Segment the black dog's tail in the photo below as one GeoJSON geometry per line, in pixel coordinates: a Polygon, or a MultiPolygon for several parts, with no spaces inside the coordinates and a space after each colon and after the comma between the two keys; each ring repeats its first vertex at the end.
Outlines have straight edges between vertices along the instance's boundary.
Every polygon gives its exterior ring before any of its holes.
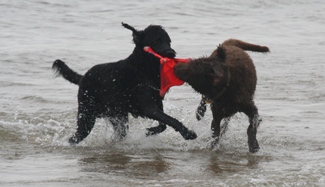
{"type": "Polygon", "coordinates": [[[62,76],[67,80],[72,83],[79,85],[79,83],[83,76],[79,74],[71,69],[62,61],[58,59],[59,60],[54,61],[53,66],[52,64],[52,69],[55,73],[58,76],[62,76]]]}
{"type": "Polygon", "coordinates": [[[252,51],[257,52],[261,52],[265,53],[266,52],[270,52],[269,48],[266,46],[262,46],[258,45],[245,42],[240,40],[234,39],[229,39],[222,43],[224,44],[221,45],[230,46],[235,46],[244,50],[252,51]]]}

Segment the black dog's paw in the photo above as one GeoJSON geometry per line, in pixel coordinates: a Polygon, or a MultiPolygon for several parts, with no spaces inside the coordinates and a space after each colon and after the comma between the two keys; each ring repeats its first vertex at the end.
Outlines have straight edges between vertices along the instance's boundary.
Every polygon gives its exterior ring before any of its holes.
{"type": "Polygon", "coordinates": [[[146,136],[150,136],[158,134],[164,131],[165,131],[166,127],[166,125],[160,124],[158,126],[145,129],[147,130],[146,135],[146,136]]]}
{"type": "Polygon", "coordinates": [[[69,140],[70,145],[75,145],[79,143],[80,141],[78,137],[74,136],[72,136],[69,140]]]}
{"type": "Polygon", "coordinates": [[[192,140],[197,138],[197,137],[196,133],[190,130],[189,130],[184,134],[182,134],[183,138],[186,140],[192,140]]]}
{"type": "Polygon", "coordinates": [[[199,122],[204,116],[206,111],[207,110],[205,101],[202,99],[198,107],[197,106],[196,114],[196,118],[199,122]]]}

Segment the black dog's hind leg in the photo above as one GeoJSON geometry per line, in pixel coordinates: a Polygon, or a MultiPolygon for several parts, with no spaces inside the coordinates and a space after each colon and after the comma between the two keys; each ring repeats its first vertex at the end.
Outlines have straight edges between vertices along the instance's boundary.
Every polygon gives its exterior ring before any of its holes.
{"type": "Polygon", "coordinates": [[[94,126],[96,120],[96,116],[88,110],[86,109],[84,109],[79,106],[78,115],[78,119],[77,126],[78,124],[77,131],[69,140],[69,143],[73,145],[73,144],[77,144],[81,141],[88,136],[94,126]]]}
{"type": "MultiPolygon", "coordinates": [[[[159,125],[154,127],[148,128],[147,129],[146,136],[149,136],[158,134],[166,130],[166,124],[162,123],[163,122],[159,122],[159,125]]],[[[158,106],[158,107],[162,112],[163,110],[163,105],[162,101],[159,101],[158,106]]]]}
{"type": "Polygon", "coordinates": [[[246,105],[244,108],[243,112],[249,117],[249,120],[250,124],[247,130],[248,140],[249,150],[251,153],[255,153],[259,151],[260,148],[258,142],[256,138],[257,130],[258,127],[261,121],[261,120],[259,117],[258,110],[254,103],[252,101],[251,103],[246,105]]]}

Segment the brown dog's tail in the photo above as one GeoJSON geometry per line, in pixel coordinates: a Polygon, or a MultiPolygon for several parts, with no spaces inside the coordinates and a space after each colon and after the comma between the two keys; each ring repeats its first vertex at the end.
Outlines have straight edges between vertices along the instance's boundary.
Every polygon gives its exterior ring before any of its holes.
{"type": "Polygon", "coordinates": [[[79,85],[79,83],[83,76],[74,71],[67,66],[64,62],[60,60],[56,60],[53,64],[52,66],[52,70],[54,71],[57,76],[62,76],[67,80],[72,83],[79,85]]]}
{"type": "Polygon", "coordinates": [[[256,52],[270,52],[269,48],[265,46],[255,45],[257,44],[251,44],[240,40],[234,39],[229,39],[222,43],[224,44],[221,45],[230,46],[235,46],[244,50],[246,50],[256,52]]]}

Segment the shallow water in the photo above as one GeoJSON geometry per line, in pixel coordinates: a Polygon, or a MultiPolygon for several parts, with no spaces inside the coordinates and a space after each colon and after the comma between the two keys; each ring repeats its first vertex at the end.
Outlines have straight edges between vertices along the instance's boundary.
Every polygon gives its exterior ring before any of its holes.
{"type": "Polygon", "coordinates": [[[325,126],[324,50],[325,46],[325,3],[321,1],[277,1],[267,2],[255,0],[251,1],[233,0],[225,2],[204,0],[199,2],[177,1],[102,1],[47,1],[43,0],[27,1],[16,1],[2,0],[0,4],[0,64],[0,177],[0,186],[173,186],[325,186],[325,126]],[[257,135],[261,149],[256,155],[248,152],[246,129],[248,125],[248,118],[242,114],[235,115],[230,122],[229,129],[221,141],[219,149],[209,150],[211,113],[209,110],[201,122],[196,121],[194,112],[201,97],[187,85],[172,88],[166,96],[164,103],[166,112],[178,119],[198,134],[198,139],[191,141],[186,141],[172,129],[168,128],[165,133],[152,137],[145,137],[145,129],[158,124],[151,120],[130,118],[130,131],[125,141],[115,141],[112,126],[103,119],[97,120],[95,127],[89,137],[77,146],[69,146],[67,140],[76,130],[77,87],[60,78],[54,78],[51,68],[53,61],[59,58],[65,60],[71,68],[81,73],[85,72],[93,65],[104,62],[112,62],[127,57],[133,49],[131,32],[121,27],[121,22],[125,22],[139,29],[143,29],[150,24],[159,24],[164,26],[172,40],[172,46],[178,53],[178,57],[197,57],[210,54],[218,44],[229,38],[237,38],[249,42],[268,46],[272,52],[268,54],[249,53],[255,62],[258,75],[258,82],[255,100],[263,120],[257,135]]]}

